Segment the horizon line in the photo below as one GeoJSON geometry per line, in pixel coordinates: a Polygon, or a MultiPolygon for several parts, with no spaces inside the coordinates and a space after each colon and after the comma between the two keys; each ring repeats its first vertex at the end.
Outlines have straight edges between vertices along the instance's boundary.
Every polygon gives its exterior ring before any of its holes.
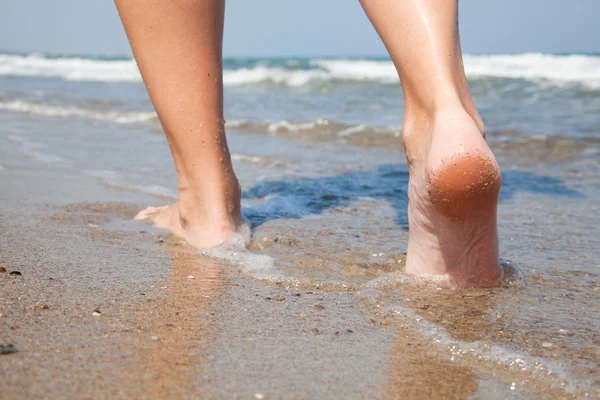
{"type": "MultiPolygon", "coordinates": [[[[356,54],[352,55],[344,54],[332,54],[292,55],[288,54],[282,55],[248,55],[239,54],[235,55],[224,55],[222,59],[303,59],[326,58],[340,58],[355,59],[368,58],[391,59],[390,54],[356,54]]],[[[113,58],[121,58],[134,59],[131,53],[127,54],[109,53],[84,53],[64,51],[59,52],[49,51],[32,51],[10,50],[0,49],[0,54],[18,55],[23,56],[35,54],[40,54],[46,56],[52,56],[56,57],[63,56],[69,57],[96,58],[100,57],[113,58]]],[[[540,54],[555,55],[559,56],[564,55],[577,55],[600,56],[600,50],[596,51],[571,51],[567,52],[563,51],[557,52],[532,51],[516,52],[491,52],[487,53],[483,52],[465,52],[464,55],[481,56],[491,56],[535,54],[540,54]]]]}

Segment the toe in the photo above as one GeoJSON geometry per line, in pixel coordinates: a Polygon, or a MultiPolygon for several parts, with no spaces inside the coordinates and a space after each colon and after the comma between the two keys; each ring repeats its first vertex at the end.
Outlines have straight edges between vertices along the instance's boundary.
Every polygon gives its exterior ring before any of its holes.
{"type": "Polygon", "coordinates": [[[167,208],[169,206],[155,207],[150,206],[143,210],[139,212],[138,213],[134,218],[136,220],[154,220],[158,214],[167,208]]]}

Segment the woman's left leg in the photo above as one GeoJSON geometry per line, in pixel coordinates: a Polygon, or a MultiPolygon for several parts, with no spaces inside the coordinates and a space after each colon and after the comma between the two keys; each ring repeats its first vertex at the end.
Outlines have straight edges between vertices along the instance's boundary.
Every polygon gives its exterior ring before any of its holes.
{"type": "Polygon", "coordinates": [[[222,56],[222,41],[224,18],[224,0],[116,0],[119,12],[145,83],[168,140],[175,163],[178,177],[178,201],[174,205],[159,208],[151,207],[139,213],[137,219],[150,219],[159,227],[170,230],[197,248],[206,248],[219,244],[241,228],[240,203],[241,191],[236,177],[233,171],[225,135],[223,111],[222,56]]]}

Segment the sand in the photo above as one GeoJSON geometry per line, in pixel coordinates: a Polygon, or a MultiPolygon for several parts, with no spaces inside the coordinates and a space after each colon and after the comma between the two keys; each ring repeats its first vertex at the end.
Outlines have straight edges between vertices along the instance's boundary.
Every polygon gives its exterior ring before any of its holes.
{"type": "Polygon", "coordinates": [[[0,265],[8,271],[0,274],[0,345],[12,344],[18,352],[0,356],[0,398],[261,398],[378,398],[388,378],[385,372],[394,336],[394,328],[373,324],[370,315],[359,307],[351,293],[309,292],[255,282],[202,259],[188,246],[145,225],[121,224],[119,229],[105,229],[101,225],[131,219],[143,199],[129,196],[130,203],[117,202],[124,196],[73,174],[7,169],[0,176],[2,212],[0,216],[0,265]]]}
{"type": "MultiPolygon", "coordinates": [[[[528,296],[518,290],[465,296],[461,294],[430,296],[410,287],[387,291],[373,303],[365,302],[355,291],[362,283],[400,267],[404,256],[399,252],[392,265],[371,254],[362,254],[355,248],[381,250],[406,241],[405,221],[395,211],[406,207],[402,196],[387,208],[366,199],[342,200],[317,218],[275,219],[258,226],[251,250],[276,255],[283,272],[320,279],[344,279],[348,287],[297,287],[254,280],[231,265],[202,256],[176,238],[131,219],[138,210],[158,200],[148,194],[114,188],[69,167],[31,168],[25,159],[8,159],[0,173],[0,269],[0,352],[0,399],[109,398],[310,399],[415,398],[573,398],[594,383],[594,369],[598,359],[596,331],[579,326],[569,327],[572,312],[558,318],[555,313],[567,300],[580,302],[579,318],[593,322],[598,290],[594,274],[574,271],[554,273],[552,282],[529,269],[528,296]],[[575,390],[562,390],[555,375],[544,377],[500,363],[477,361],[471,356],[453,358],[452,346],[438,346],[434,335],[423,335],[425,325],[419,321],[427,321],[447,330],[453,339],[465,344],[482,340],[526,350],[529,355],[576,362],[575,390]],[[406,309],[418,318],[392,318],[378,309],[380,303],[402,304],[404,296],[412,299],[406,309]],[[539,299],[551,305],[537,310],[527,308],[539,299]],[[366,224],[347,224],[358,218],[366,224]]],[[[296,185],[309,193],[321,181],[302,178],[296,185]]],[[[555,248],[556,257],[572,258],[567,245],[555,248]]],[[[343,176],[333,179],[340,185],[348,184],[343,176]]],[[[406,179],[400,170],[389,176],[406,179]]],[[[519,207],[514,218],[522,225],[519,207]]]]}

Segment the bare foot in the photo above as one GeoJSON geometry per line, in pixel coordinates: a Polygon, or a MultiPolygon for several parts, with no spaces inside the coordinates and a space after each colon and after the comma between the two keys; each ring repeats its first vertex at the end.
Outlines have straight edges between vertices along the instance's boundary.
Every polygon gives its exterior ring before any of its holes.
{"type": "Polygon", "coordinates": [[[461,111],[441,113],[435,116],[433,123],[412,127],[411,132],[404,137],[410,173],[409,192],[409,236],[406,271],[420,276],[432,278],[439,281],[439,286],[457,288],[485,287],[497,284],[502,277],[502,270],[499,263],[496,211],[499,193],[502,182],[499,167],[478,126],[467,113],[461,111]]]}
{"type": "Polygon", "coordinates": [[[186,241],[190,245],[199,249],[205,249],[220,245],[236,234],[242,234],[246,243],[249,239],[249,231],[240,215],[240,200],[241,192],[238,185],[237,190],[232,190],[231,195],[226,197],[226,203],[220,202],[209,204],[211,202],[197,200],[199,196],[192,196],[188,193],[180,191],[180,200],[176,203],[168,206],[156,207],[149,207],[141,211],[136,215],[135,220],[149,220],[155,226],[169,231],[186,241]]]}

